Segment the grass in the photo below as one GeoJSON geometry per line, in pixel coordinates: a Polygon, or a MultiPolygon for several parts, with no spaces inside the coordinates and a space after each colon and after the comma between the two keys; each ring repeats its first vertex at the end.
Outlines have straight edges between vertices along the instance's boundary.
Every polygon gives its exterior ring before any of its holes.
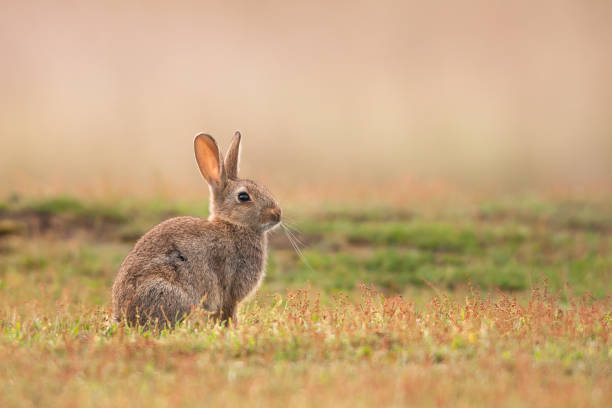
{"type": "Polygon", "coordinates": [[[194,314],[172,332],[129,328],[109,322],[107,308],[86,309],[65,299],[49,309],[34,299],[19,312],[5,307],[1,322],[0,353],[2,360],[0,403],[4,406],[45,405],[114,406],[128,404],[139,406],[215,405],[228,406],[251,404],[258,406],[369,406],[373,405],[400,406],[409,403],[424,406],[603,406],[612,399],[610,327],[610,298],[602,301],[574,298],[567,305],[537,289],[524,303],[499,293],[496,300],[473,293],[461,300],[437,295],[421,308],[405,298],[387,297],[365,287],[355,303],[341,296],[324,305],[312,292],[300,291],[252,301],[240,312],[241,324],[228,330],[194,314]]]}
{"type": "Polygon", "coordinates": [[[267,277],[256,297],[239,310],[240,326],[225,329],[195,313],[172,332],[123,327],[109,322],[110,290],[116,269],[139,235],[161,220],[179,214],[206,216],[206,202],[184,203],[160,199],[136,202],[127,200],[85,201],[70,197],[44,199],[7,198],[0,209],[0,406],[231,406],[248,404],[258,406],[406,406],[607,406],[612,400],[612,249],[612,201],[607,199],[518,199],[479,203],[460,208],[428,205],[412,208],[376,206],[286,209],[303,242],[304,264],[280,230],[272,235],[267,277]]]}

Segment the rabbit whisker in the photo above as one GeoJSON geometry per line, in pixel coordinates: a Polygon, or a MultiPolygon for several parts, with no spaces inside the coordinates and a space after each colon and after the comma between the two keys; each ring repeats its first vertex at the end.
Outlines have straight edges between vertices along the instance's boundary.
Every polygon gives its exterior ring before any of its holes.
{"type": "Polygon", "coordinates": [[[306,247],[306,244],[300,239],[298,237],[294,232],[289,229],[286,229],[286,234],[291,235],[292,239],[301,247],[306,247]]]}
{"type": "Polygon", "coordinates": [[[295,241],[301,245],[303,247],[307,245],[300,239],[299,240],[298,234],[301,234],[301,231],[294,227],[284,221],[283,220],[283,225],[286,231],[291,234],[295,241]]]}
{"type": "Polygon", "coordinates": [[[287,226],[285,226],[283,222],[281,225],[286,234],[287,237],[292,246],[298,255],[311,272],[315,273],[315,271],[307,260],[305,256],[303,254],[297,243],[294,241],[295,237],[290,231],[287,226]]]}

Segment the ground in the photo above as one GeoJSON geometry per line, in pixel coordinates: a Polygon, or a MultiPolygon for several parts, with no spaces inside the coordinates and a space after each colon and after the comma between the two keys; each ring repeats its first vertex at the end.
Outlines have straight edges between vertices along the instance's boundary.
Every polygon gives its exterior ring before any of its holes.
{"type": "Polygon", "coordinates": [[[195,313],[173,331],[130,328],[109,321],[111,285],[119,264],[142,232],[164,219],[177,214],[207,216],[206,201],[183,202],[166,198],[131,201],[124,198],[85,200],[62,196],[36,199],[13,195],[0,203],[0,406],[291,406],[450,406],[547,407],[604,406],[612,404],[612,199],[607,196],[535,196],[470,200],[459,205],[445,201],[410,204],[343,204],[293,205],[284,210],[302,255],[292,247],[284,229],[273,231],[267,277],[257,295],[241,307],[238,327],[223,328],[195,313]]]}

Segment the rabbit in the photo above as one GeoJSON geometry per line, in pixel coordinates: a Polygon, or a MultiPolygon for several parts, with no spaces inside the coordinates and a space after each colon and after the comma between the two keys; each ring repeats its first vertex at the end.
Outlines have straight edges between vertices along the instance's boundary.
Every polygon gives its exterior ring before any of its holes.
{"type": "Polygon", "coordinates": [[[113,318],[118,322],[125,318],[129,325],[159,324],[172,326],[195,308],[200,307],[225,323],[237,324],[237,304],[257,290],[264,276],[267,256],[267,233],[281,222],[281,208],[267,189],[254,181],[238,178],[241,134],[236,131],[224,160],[216,142],[210,135],[201,133],[195,137],[194,147],[197,164],[210,189],[209,218],[205,219],[188,216],[175,217],[159,224],[143,235],[121,264],[112,289],[113,318]]]}

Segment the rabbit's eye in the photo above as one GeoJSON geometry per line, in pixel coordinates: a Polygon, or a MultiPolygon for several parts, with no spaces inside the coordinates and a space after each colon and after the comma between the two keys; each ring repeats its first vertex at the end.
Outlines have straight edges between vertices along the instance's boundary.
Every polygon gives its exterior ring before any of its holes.
{"type": "Polygon", "coordinates": [[[241,202],[246,202],[250,200],[250,197],[248,193],[244,192],[240,192],[239,194],[238,192],[238,200],[241,202]]]}

